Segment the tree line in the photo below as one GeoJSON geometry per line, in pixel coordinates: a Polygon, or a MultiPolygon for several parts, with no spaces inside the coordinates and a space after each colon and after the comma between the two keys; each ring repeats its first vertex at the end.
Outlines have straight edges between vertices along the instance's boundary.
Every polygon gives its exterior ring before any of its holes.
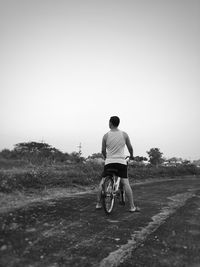
{"type": "MultiPolygon", "coordinates": [[[[0,158],[11,160],[11,159],[16,160],[25,160],[31,163],[40,163],[45,161],[49,163],[62,162],[82,162],[86,160],[83,156],[82,158],[81,153],[75,152],[69,153],[65,152],[65,153],[50,145],[44,142],[36,142],[30,141],[32,142],[22,142],[14,145],[14,149],[11,150],[7,149],[3,149],[0,153],[0,158]]],[[[148,157],[139,156],[135,156],[134,160],[139,163],[143,162],[147,162],[152,165],[157,166],[165,162],[165,158],[164,158],[162,153],[159,148],[151,148],[147,153],[148,157]]],[[[94,153],[86,159],[94,159],[103,157],[101,153],[94,153]]],[[[178,159],[174,157],[171,160],[171,162],[178,162],[178,159]]],[[[188,164],[189,162],[183,162],[188,164]]],[[[167,161],[170,162],[170,159],[167,161]]]]}
{"type": "Polygon", "coordinates": [[[7,149],[3,149],[0,153],[0,157],[9,160],[9,159],[18,160],[25,160],[32,163],[38,163],[44,161],[50,162],[51,163],[58,162],[75,161],[79,162],[78,161],[82,160],[82,157],[76,152],[68,153],[66,152],[64,153],[58,149],[44,142],[22,142],[14,145],[14,149],[11,150],[7,149]]]}

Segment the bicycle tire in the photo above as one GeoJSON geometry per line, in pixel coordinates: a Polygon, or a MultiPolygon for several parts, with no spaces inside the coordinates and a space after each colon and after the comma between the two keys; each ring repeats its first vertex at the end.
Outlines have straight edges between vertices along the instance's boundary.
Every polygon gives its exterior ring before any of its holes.
{"type": "Polygon", "coordinates": [[[104,210],[107,215],[111,214],[111,213],[113,209],[115,200],[114,192],[114,182],[112,177],[111,176],[107,176],[104,181],[103,185],[102,186],[102,203],[104,210]]]}

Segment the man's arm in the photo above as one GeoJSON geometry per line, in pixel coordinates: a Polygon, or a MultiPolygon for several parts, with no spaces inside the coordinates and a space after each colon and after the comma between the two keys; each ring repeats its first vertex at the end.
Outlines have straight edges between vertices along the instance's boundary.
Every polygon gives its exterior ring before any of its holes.
{"type": "Polygon", "coordinates": [[[103,137],[102,142],[102,148],[101,152],[105,160],[106,158],[106,143],[107,135],[106,133],[103,137]]]}
{"type": "Polygon", "coordinates": [[[126,145],[130,154],[130,159],[133,159],[133,148],[131,144],[130,139],[127,133],[124,132],[125,139],[126,145]]]}

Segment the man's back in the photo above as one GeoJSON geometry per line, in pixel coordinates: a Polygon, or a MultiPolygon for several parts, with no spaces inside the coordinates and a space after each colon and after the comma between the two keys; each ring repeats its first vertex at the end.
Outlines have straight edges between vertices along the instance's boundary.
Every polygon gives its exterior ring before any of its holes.
{"type": "Polygon", "coordinates": [[[116,130],[111,130],[106,134],[104,138],[105,138],[106,148],[107,152],[106,161],[105,163],[107,164],[112,163],[117,163],[126,164],[124,152],[125,147],[126,143],[125,138],[125,133],[122,131],[118,129],[116,130]]]}

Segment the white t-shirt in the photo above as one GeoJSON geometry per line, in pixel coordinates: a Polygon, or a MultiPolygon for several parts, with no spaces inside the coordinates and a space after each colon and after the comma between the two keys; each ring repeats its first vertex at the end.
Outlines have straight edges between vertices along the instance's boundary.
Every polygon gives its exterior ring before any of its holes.
{"type": "Polygon", "coordinates": [[[119,130],[110,130],[106,135],[106,156],[105,165],[109,164],[110,163],[118,163],[127,165],[124,152],[126,143],[125,138],[125,133],[122,131],[118,129],[119,130]]]}

